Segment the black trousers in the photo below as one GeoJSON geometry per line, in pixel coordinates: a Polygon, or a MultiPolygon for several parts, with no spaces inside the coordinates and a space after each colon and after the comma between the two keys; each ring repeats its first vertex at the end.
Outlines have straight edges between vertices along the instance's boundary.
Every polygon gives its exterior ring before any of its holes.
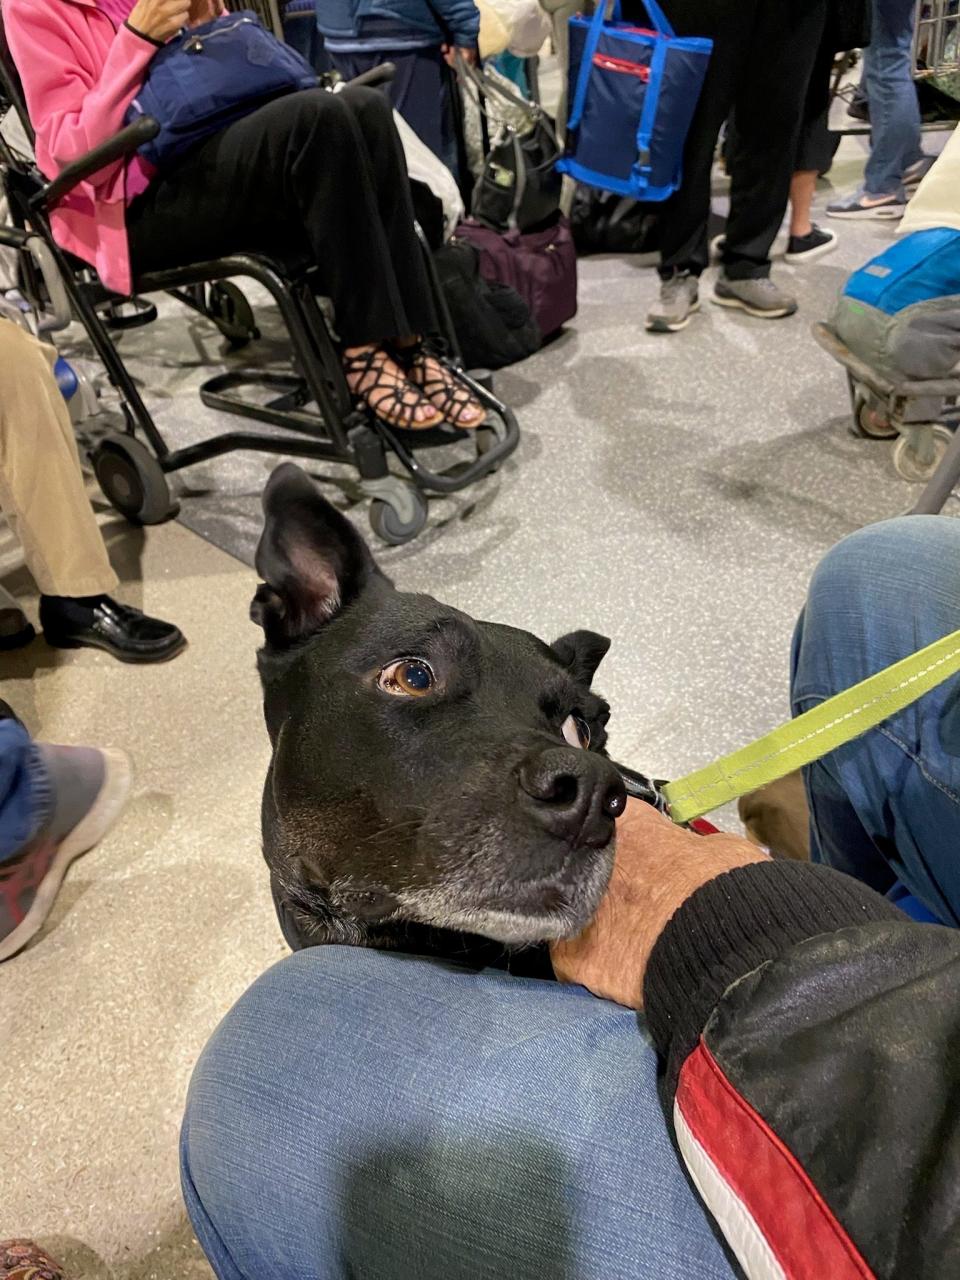
{"type": "Polygon", "coordinates": [[[243,251],[262,252],[285,261],[307,259],[319,267],[318,291],[333,301],[337,332],[346,346],[435,331],[437,324],[425,266],[414,228],[414,215],[403,153],[387,98],[376,89],[352,88],[335,95],[318,89],[281,97],[204,141],[162,175],[129,207],[127,225],[134,276],[243,251]]]}
{"type": "Polygon", "coordinates": [[[709,263],[707,228],[710,206],[712,165],[719,131],[733,109],[737,124],[737,152],[731,175],[731,205],[726,229],[725,270],[730,279],[765,277],[770,271],[769,252],[786,210],[809,80],[825,26],[827,0],[662,0],[664,9],[678,35],[712,37],[715,49],[686,142],[682,187],[663,208],[661,246],[661,275],[667,277],[680,270],[700,274],[709,263]]]}

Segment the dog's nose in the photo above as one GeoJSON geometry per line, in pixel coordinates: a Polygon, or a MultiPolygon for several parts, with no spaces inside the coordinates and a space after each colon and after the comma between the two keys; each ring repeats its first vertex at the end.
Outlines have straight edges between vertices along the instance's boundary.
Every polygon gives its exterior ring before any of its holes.
{"type": "Polygon", "coordinates": [[[545,749],[525,758],[519,768],[519,784],[534,817],[552,835],[573,845],[601,847],[612,838],[615,818],[623,813],[626,802],[626,792],[618,771],[604,757],[582,750],[558,746],[545,749]]]}

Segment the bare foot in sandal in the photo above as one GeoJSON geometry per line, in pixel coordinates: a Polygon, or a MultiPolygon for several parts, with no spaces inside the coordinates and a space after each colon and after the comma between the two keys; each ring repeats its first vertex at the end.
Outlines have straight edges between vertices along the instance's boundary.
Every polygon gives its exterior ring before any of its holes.
{"type": "Polygon", "coordinates": [[[422,430],[439,425],[444,419],[443,413],[382,348],[373,345],[344,349],[342,361],[348,387],[355,397],[366,405],[378,418],[389,426],[403,429],[422,430]]]}
{"type": "Polygon", "coordinates": [[[486,420],[486,411],[452,370],[420,343],[408,348],[401,348],[398,353],[411,383],[419,388],[441,414],[446,422],[462,429],[472,429],[480,426],[486,420]]]}

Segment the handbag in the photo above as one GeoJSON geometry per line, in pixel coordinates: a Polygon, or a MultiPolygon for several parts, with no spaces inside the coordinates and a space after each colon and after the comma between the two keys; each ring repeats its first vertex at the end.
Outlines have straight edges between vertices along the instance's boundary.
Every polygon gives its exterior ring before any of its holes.
{"type": "Polygon", "coordinates": [[[538,105],[526,100],[502,76],[490,70],[481,73],[458,58],[458,72],[462,80],[475,86],[482,104],[487,99],[497,100],[496,116],[481,104],[481,110],[496,121],[497,128],[475,185],[471,202],[471,214],[477,220],[500,231],[515,229],[526,232],[555,218],[560,206],[562,180],[555,166],[562,151],[550,119],[538,105]]]}
{"type": "Polygon", "coordinates": [[[570,64],[568,88],[571,107],[565,140],[565,154],[556,167],[563,173],[589,185],[645,201],[663,201],[680,186],[684,145],[705,76],[713,42],[700,37],[677,38],[655,0],[643,0],[653,29],[640,28],[620,20],[620,0],[613,0],[612,21],[606,20],[606,4],[600,3],[591,20],[580,16],[570,19],[570,64]]]}
{"type": "Polygon", "coordinates": [[[454,238],[472,243],[480,251],[480,273],[485,280],[509,286],[525,301],[542,334],[546,337],[557,331],[577,313],[577,269],[576,252],[567,220],[558,216],[552,225],[525,234],[516,227],[503,233],[471,219],[461,224],[454,238]]]}
{"type": "Polygon", "coordinates": [[[316,73],[301,55],[269,34],[252,11],[233,12],[191,29],[184,29],[159,50],[149,64],[145,83],[125,114],[125,124],[149,115],[161,125],[158,135],[139,149],[139,154],[158,169],[168,166],[202,140],[277,97],[318,85],[316,73]]]}

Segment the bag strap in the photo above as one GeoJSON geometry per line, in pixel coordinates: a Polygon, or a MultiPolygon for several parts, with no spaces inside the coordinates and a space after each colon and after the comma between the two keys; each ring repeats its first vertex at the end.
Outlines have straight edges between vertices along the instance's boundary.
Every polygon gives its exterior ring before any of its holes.
{"type": "Polygon", "coordinates": [[[652,136],[656,121],[660,93],[666,61],[668,45],[665,39],[656,41],[651,58],[650,74],[639,119],[636,137],[637,159],[632,170],[638,177],[645,178],[651,169],[650,156],[652,136]]]}
{"type": "Polygon", "coordinates": [[[960,671],[960,631],[956,631],[832,697],[743,748],[698,771],[666,785],[663,791],[672,821],[686,823],[801,768],[872,729],[960,671]]]}

